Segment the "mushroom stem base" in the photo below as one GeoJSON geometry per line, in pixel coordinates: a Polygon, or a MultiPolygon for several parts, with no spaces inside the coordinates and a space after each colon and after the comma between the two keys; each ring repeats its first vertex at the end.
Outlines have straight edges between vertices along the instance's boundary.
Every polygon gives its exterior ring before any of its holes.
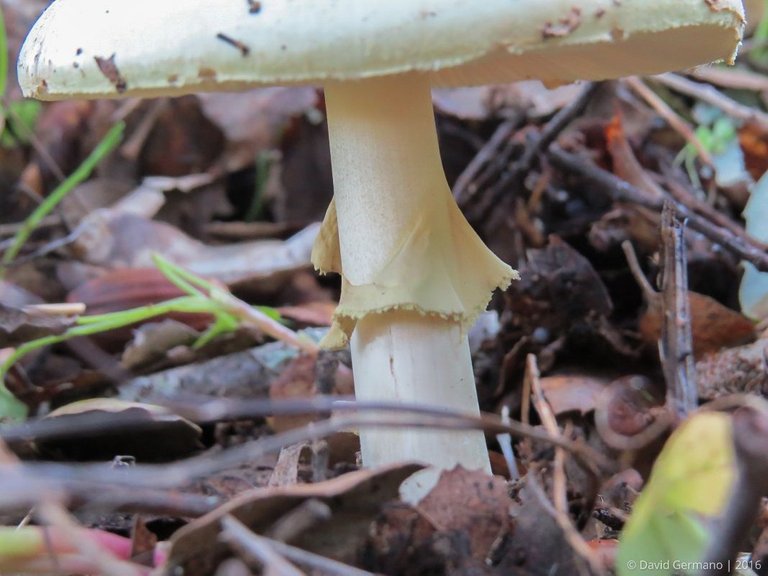
{"type": "MultiPolygon", "coordinates": [[[[479,413],[467,335],[456,322],[433,316],[425,316],[415,312],[400,310],[366,316],[358,322],[351,341],[354,366],[357,398],[361,400],[396,401],[450,409],[475,415],[479,413]]],[[[417,501],[430,490],[442,469],[450,469],[457,465],[491,472],[484,436],[481,431],[460,431],[367,428],[361,431],[362,457],[367,466],[376,466],[413,459],[436,467],[411,477],[400,489],[405,500],[417,501]]]]}

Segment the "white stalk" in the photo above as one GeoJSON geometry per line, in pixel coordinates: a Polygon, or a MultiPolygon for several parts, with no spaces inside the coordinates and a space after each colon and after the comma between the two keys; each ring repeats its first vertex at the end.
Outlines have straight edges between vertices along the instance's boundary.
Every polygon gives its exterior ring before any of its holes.
{"type": "MultiPolygon", "coordinates": [[[[452,199],[441,165],[428,80],[418,74],[330,85],[326,91],[340,253],[344,287],[338,315],[356,325],[351,346],[357,398],[364,400],[392,400],[444,407],[478,414],[478,405],[465,325],[470,317],[484,306],[494,285],[506,283],[513,273],[488,252],[460,214],[452,199]],[[462,291],[483,293],[479,300],[462,309],[462,291]],[[462,259],[472,261],[462,270],[462,259]]],[[[478,431],[365,430],[360,430],[363,464],[373,466],[413,459],[444,469],[460,464],[467,468],[491,471],[483,434],[478,431]]],[[[415,499],[431,487],[424,477],[413,480],[410,498],[415,499]]]]}
{"type": "MultiPolygon", "coordinates": [[[[383,314],[370,315],[358,322],[351,341],[356,397],[361,400],[384,400],[446,408],[473,414],[480,413],[466,332],[455,322],[408,311],[393,311],[383,314]]],[[[416,460],[432,465],[433,469],[416,475],[403,485],[402,494],[407,501],[417,501],[432,488],[441,470],[460,465],[468,469],[479,469],[490,473],[490,463],[483,433],[479,431],[460,431],[364,428],[359,431],[363,461],[368,467],[408,460],[416,460]]]]}

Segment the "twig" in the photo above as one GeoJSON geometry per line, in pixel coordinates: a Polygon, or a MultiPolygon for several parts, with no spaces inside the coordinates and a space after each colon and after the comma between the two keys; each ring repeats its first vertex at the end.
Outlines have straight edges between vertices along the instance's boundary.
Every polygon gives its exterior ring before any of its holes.
{"type": "Polygon", "coordinates": [[[326,503],[314,498],[310,498],[289,511],[274,522],[267,535],[274,540],[285,542],[295,539],[321,522],[329,520],[332,515],[332,510],[326,503]]]}
{"type": "MultiPolygon", "coordinates": [[[[553,474],[553,487],[554,519],[560,527],[567,541],[577,556],[581,558],[589,567],[591,573],[601,575],[605,573],[595,555],[586,543],[574,525],[568,511],[567,492],[567,480],[564,467],[565,461],[565,452],[558,446],[555,450],[553,474]]],[[[563,438],[555,416],[543,393],[536,358],[533,354],[529,354],[526,359],[525,379],[529,380],[533,403],[548,434],[554,438],[563,438]]]]}
{"type": "Polygon", "coordinates": [[[257,537],[248,527],[231,515],[227,515],[221,519],[222,531],[220,537],[226,542],[238,553],[256,561],[264,567],[263,573],[269,576],[304,576],[304,574],[261,538],[257,537]]]}
{"type": "Polygon", "coordinates": [[[257,543],[261,550],[271,549],[282,557],[322,573],[338,576],[373,576],[373,574],[314,553],[254,533],[232,516],[228,515],[222,521],[225,527],[234,526],[236,522],[242,529],[238,528],[243,537],[247,539],[250,544],[257,543]]]}
{"type": "Polygon", "coordinates": [[[754,122],[763,130],[768,130],[768,115],[756,108],[744,105],[718,91],[714,86],[691,81],[677,74],[668,73],[650,77],[653,80],[659,82],[674,90],[692,97],[718,108],[731,117],[741,120],[754,122]]]}
{"type": "Polygon", "coordinates": [[[527,382],[526,388],[530,388],[532,402],[538,413],[544,428],[551,437],[556,438],[562,437],[554,414],[544,395],[540,379],[540,374],[535,355],[529,353],[526,358],[526,364],[524,377],[527,382]]]}
{"type": "Polygon", "coordinates": [[[642,292],[646,304],[650,304],[658,298],[659,294],[650,283],[643,272],[633,247],[629,240],[624,240],[621,245],[631,273],[642,292]]]}
{"type": "MultiPolygon", "coordinates": [[[[739,225],[722,213],[717,210],[713,205],[700,199],[685,185],[676,181],[672,178],[668,178],[666,182],[666,189],[672,197],[677,201],[716,225],[726,229],[736,237],[746,241],[750,238],[742,226],[739,225]]],[[[763,245],[767,250],[768,246],[763,245]]]]}
{"type": "Polygon", "coordinates": [[[21,468],[16,476],[11,475],[6,465],[0,468],[0,487],[4,493],[0,500],[0,508],[15,513],[37,505],[43,496],[56,498],[73,506],[85,505],[94,510],[108,510],[114,512],[150,514],[164,516],[189,517],[199,517],[210,512],[222,503],[219,497],[180,492],[176,489],[153,489],[142,486],[131,486],[129,490],[124,486],[113,487],[101,482],[90,483],[86,480],[77,478],[69,480],[64,473],[57,477],[35,477],[21,468]]]}
{"type": "Polygon", "coordinates": [[[575,530],[567,517],[565,525],[561,523],[562,521],[561,515],[551,502],[547,496],[544,489],[536,477],[535,470],[530,470],[526,476],[527,484],[545,512],[553,518],[563,532],[563,536],[574,552],[577,567],[581,574],[589,574],[593,576],[604,576],[605,572],[599,562],[578,533],[576,533],[577,540],[571,541],[573,535],[572,531],[575,530]],[[587,547],[586,556],[582,554],[583,550],[579,550],[579,540],[587,547]]]}
{"type": "Polygon", "coordinates": [[[763,74],[757,73],[741,67],[736,68],[714,67],[710,67],[703,66],[690,71],[689,75],[696,79],[706,83],[718,85],[726,88],[748,90],[760,92],[768,92],[768,78],[763,74]]]}
{"type": "Polygon", "coordinates": [[[540,154],[544,153],[572,120],[582,113],[602,84],[590,82],[585,84],[583,90],[576,99],[567,106],[561,109],[543,128],[539,137],[532,140],[526,148],[521,157],[512,166],[509,172],[501,176],[496,184],[485,192],[482,200],[469,216],[469,220],[482,221],[486,219],[510,186],[514,188],[520,187],[525,177],[531,170],[540,154]]]}
{"type": "MultiPolygon", "coordinates": [[[[556,146],[552,146],[549,151],[550,160],[561,169],[578,176],[592,185],[592,190],[604,193],[615,201],[635,204],[660,212],[664,202],[649,199],[630,184],[601,168],[582,156],[567,152],[556,146]]],[[[689,226],[741,259],[749,261],[760,271],[768,272],[768,255],[763,244],[750,238],[737,237],[729,231],[715,225],[680,203],[675,203],[675,209],[679,217],[687,220],[689,226]]]]}
{"type": "Polygon", "coordinates": [[[667,405],[676,420],[681,421],[696,408],[698,396],[693,355],[689,300],[688,295],[687,266],[683,224],[676,217],[673,205],[667,201],[662,212],[662,229],[663,263],[661,287],[664,316],[659,350],[667,387],[667,405]]]}
{"type": "Polygon", "coordinates": [[[710,167],[713,166],[713,160],[708,150],[704,147],[691,126],[684,120],[667,104],[640,79],[636,76],[624,78],[624,82],[663,118],[665,119],[670,126],[695,148],[701,160],[710,167]]]}
{"type": "MultiPolygon", "coordinates": [[[[18,506],[20,496],[29,497],[29,493],[18,486],[13,491],[2,485],[5,474],[23,474],[55,487],[57,480],[66,481],[68,487],[80,482],[97,491],[104,486],[159,489],[182,485],[196,478],[210,475],[275,452],[288,445],[326,437],[340,431],[358,427],[405,427],[457,430],[468,429],[481,429],[493,434],[508,432],[516,436],[527,437],[561,447],[569,451],[595,484],[599,481],[599,469],[608,469],[611,465],[603,456],[582,444],[562,438],[554,438],[538,429],[515,422],[503,423],[497,416],[485,415],[478,417],[439,409],[391,403],[377,403],[337,402],[327,398],[306,399],[303,404],[296,401],[276,402],[271,406],[292,405],[295,414],[349,410],[366,411],[352,416],[335,416],[330,419],[311,423],[304,427],[267,437],[235,447],[214,456],[206,454],[172,465],[137,465],[127,469],[111,470],[100,464],[64,464],[31,462],[11,468],[0,464],[0,507],[18,506]],[[390,413],[386,417],[381,412],[390,413]]],[[[240,406],[239,415],[243,417],[242,401],[229,403],[233,407],[240,406]]],[[[268,403],[261,403],[262,410],[268,403]]]]}
{"type": "MultiPolygon", "coordinates": [[[[338,576],[374,576],[373,573],[350,566],[329,558],[278,541],[268,540],[269,544],[279,553],[298,564],[321,572],[327,574],[338,576]]],[[[264,537],[257,536],[259,539],[264,537]]]]}
{"type": "Polygon", "coordinates": [[[299,334],[268,316],[259,310],[251,306],[228,292],[221,291],[212,295],[215,299],[225,305],[229,311],[244,323],[255,327],[276,340],[284,342],[297,348],[303,352],[316,357],[320,349],[316,343],[307,338],[302,338],[299,334]]]}
{"type": "Polygon", "coordinates": [[[168,107],[169,98],[160,98],[151,103],[149,109],[145,114],[129,138],[123,144],[120,148],[120,153],[126,160],[137,161],[145,142],[155,125],[162,112],[168,107]]]}
{"type": "Polygon", "coordinates": [[[466,202],[467,196],[472,197],[477,190],[471,187],[472,182],[481,169],[494,158],[502,144],[509,139],[513,132],[517,129],[520,121],[516,118],[512,118],[504,121],[497,128],[491,137],[477,153],[459,176],[454,184],[452,192],[457,203],[461,205],[466,202]]]}
{"type": "MultiPolygon", "coordinates": [[[[0,224],[0,237],[12,236],[16,234],[25,226],[24,222],[13,222],[15,223],[0,224]]],[[[62,221],[59,215],[51,215],[45,217],[38,223],[37,230],[41,230],[53,227],[57,227],[62,225],[62,221]]]]}

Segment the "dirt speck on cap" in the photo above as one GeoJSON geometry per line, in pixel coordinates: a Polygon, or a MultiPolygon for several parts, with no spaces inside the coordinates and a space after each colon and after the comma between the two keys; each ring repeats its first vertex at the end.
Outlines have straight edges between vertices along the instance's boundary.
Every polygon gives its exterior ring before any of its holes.
{"type": "Polygon", "coordinates": [[[542,34],[543,38],[555,38],[567,36],[579,27],[581,23],[581,10],[574,6],[567,15],[556,22],[546,22],[542,29],[542,34]]]}
{"type": "Polygon", "coordinates": [[[217,76],[216,71],[211,68],[205,67],[199,69],[198,73],[198,77],[203,80],[215,80],[217,76]]]}
{"type": "Polygon", "coordinates": [[[120,93],[126,92],[127,87],[127,83],[120,73],[118,68],[115,62],[116,54],[112,54],[109,58],[105,58],[96,56],[94,58],[99,69],[102,73],[116,89],[120,93]]]}

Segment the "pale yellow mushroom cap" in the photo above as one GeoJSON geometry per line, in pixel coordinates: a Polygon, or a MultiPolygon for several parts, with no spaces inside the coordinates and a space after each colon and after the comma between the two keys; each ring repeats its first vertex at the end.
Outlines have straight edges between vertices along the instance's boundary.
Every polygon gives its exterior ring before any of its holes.
{"type": "Polygon", "coordinates": [[[260,0],[56,0],[43,14],[30,33],[19,57],[18,78],[25,95],[42,99],[131,95],[150,96],[242,88],[256,85],[301,83],[320,84],[327,80],[365,78],[415,71],[426,72],[436,87],[504,82],[532,78],[553,82],[611,78],[629,74],[650,74],[733,58],[743,32],[744,16],[741,0],[260,0]]]}

